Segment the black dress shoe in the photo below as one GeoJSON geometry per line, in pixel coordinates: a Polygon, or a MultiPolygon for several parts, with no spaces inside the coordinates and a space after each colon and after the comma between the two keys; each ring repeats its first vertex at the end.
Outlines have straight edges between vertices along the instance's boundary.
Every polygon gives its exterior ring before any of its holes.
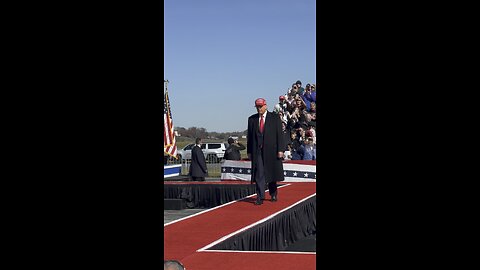
{"type": "Polygon", "coordinates": [[[272,202],[276,202],[277,200],[277,196],[276,195],[272,195],[271,200],[272,202]]]}
{"type": "Polygon", "coordinates": [[[263,199],[257,199],[255,203],[255,205],[259,205],[263,204],[263,199]]]}

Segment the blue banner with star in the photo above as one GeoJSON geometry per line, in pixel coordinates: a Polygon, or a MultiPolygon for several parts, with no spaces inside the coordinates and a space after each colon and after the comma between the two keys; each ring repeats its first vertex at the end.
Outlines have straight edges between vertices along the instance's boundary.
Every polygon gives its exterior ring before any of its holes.
{"type": "MultiPolygon", "coordinates": [[[[293,162],[283,163],[285,182],[316,182],[316,165],[296,164],[293,162]]],[[[251,173],[251,161],[240,161],[227,160],[222,164],[221,173],[221,180],[237,180],[250,181],[251,173]]]]}

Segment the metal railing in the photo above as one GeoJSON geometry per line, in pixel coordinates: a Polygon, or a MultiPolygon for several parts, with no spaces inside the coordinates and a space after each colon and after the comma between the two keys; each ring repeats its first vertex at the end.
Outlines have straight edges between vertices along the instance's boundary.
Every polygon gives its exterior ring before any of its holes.
{"type": "MultiPolygon", "coordinates": [[[[214,156],[209,156],[205,158],[207,159],[206,160],[208,172],[208,177],[220,177],[221,175],[221,166],[223,162],[223,159],[218,159],[214,156]]],[[[181,164],[181,175],[186,176],[187,176],[190,168],[191,160],[192,159],[176,159],[172,157],[171,157],[166,158],[165,156],[164,164],[166,165],[181,164]]]]}

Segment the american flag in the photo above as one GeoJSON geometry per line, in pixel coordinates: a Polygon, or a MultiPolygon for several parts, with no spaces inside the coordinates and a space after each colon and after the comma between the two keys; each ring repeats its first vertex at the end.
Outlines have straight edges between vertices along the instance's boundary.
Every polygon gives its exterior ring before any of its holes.
{"type": "Polygon", "coordinates": [[[164,97],[164,152],[168,154],[173,157],[177,158],[177,148],[175,138],[173,122],[171,114],[169,98],[168,97],[168,93],[166,90],[164,97]]]}

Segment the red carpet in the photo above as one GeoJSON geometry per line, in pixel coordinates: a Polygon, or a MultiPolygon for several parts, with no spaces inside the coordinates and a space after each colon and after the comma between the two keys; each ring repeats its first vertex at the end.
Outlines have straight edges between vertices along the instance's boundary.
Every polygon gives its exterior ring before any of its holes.
{"type": "Polygon", "coordinates": [[[291,183],[278,188],[278,202],[271,202],[267,191],[266,200],[263,205],[257,206],[253,204],[256,196],[215,208],[211,211],[207,210],[198,215],[176,222],[164,226],[164,259],[175,259],[181,261],[189,270],[210,269],[216,268],[237,270],[244,269],[315,269],[315,254],[300,254],[257,252],[223,252],[197,251],[228,235],[265,218],[290,206],[316,193],[316,183],[291,183]]]}
{"type": "Polygon", "coordinates": [[[200,252],[184,259],[182,262],[188,270],[203,270],[220,269],[241,270],[250,269],[273,270],[298,270],[311,270],[316,269],[316,256],[311,254],[286,254],[264,253],[248,253],[240,252],[236,253],[212,252],[200,252]]]}

